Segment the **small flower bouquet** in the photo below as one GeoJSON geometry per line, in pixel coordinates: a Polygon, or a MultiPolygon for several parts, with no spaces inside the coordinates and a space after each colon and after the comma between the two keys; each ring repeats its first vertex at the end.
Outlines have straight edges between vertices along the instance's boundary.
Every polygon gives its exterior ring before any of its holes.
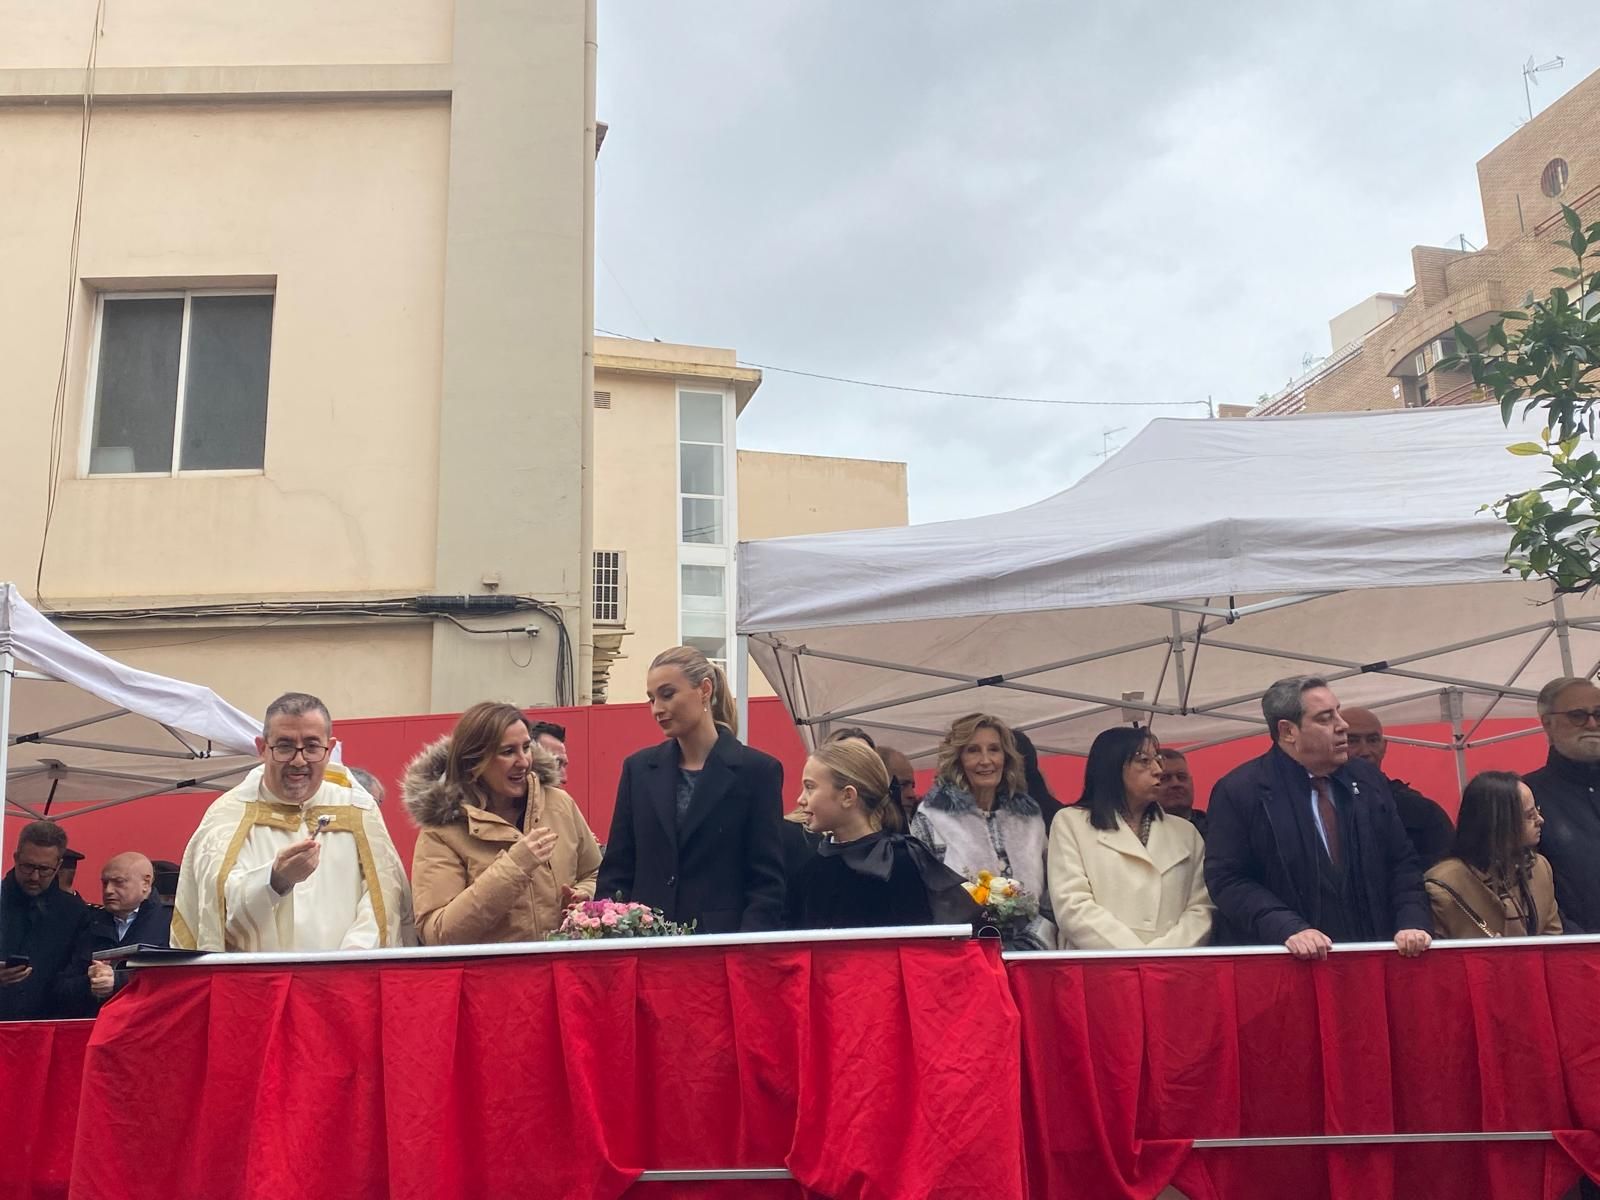
{"type": "Polygon", "coordinates": [[[610,900],[589,900],[574,905],[565,913],[560,928],[548,935],[548,940],[581,940],[667,936],[693,933],[694,923],[684,924],[668,921],[659,910],[644,904],[610,900]]]}
{"type": "Polygon", "coordinates": [[[992,926],[1004,936],[1018,934],[1039,916],[1039,900],[1025,891],[1016,880],[995,875],[988,871],[980,871],[975,880],[967,882],[964,886],[972,898],[983,910],[982,923],[992,926]]]}

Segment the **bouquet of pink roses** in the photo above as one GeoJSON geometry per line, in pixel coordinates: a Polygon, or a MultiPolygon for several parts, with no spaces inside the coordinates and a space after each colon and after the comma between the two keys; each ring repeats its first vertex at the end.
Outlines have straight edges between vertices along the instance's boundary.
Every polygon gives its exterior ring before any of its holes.
{"type": "Polygon", "coordinates": [[[666,920],[661,910],[639,903],[608,900],[591,900],[575,904],[565,913],[560,928],[548,935],[549,940],[588,940],[595,939],[668,936],[693,933],[694,923],[682,924],[666,920]]]}

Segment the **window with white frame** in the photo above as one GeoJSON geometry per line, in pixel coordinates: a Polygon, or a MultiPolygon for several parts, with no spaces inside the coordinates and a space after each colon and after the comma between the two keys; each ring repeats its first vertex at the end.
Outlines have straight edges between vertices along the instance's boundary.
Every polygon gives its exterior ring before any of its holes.
{"type": "Polygon", "coordinates": [[[193,471],[262,470],[264,463],[270,347],[274,297],[271,292],[189,290],[154,293],[103,293],[99,295],[91,382],[86,474],[174,474],[193,471]]]}
{"type": "Polygon", "coordinates": [[[679,515],[679,622],[681,643],[700,649],[711,660],[726,668],[732,638],[733,546],[736,534],[733,404],[727,393],[682,387],[678,393],[679,515]]]}
{"type": "Polygon", "coordinates": [[[679,393],[679,444],[682,542],[693,544],[725,544],[725,454],[724,417],[725,397],[719,393],[684,391],[679,393]]]}
{"type": "Polygon", "coordinates": [[[728,605],[727,600],[727,568],[722,565],[682,563],[680,569],[681,626],[683,643],[701,650],[708,658],[725,665],[727,654],[728,605]]]}
{"type": "Polygon", "coordinates": [[[626,554],[622,551],[596,549],[593,553],[593,619],[597,624],[621,625],[626,623],[626,554]]]}

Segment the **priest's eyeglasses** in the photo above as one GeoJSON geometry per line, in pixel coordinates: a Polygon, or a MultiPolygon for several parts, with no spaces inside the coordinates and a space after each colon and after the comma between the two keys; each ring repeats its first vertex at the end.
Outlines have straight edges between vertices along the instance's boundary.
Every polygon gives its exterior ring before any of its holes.
{"type": "Polygon", "coordinates": [[[1600,725],[1600,708],[1595,709],[1584,709],[1564,710],[1561,715],[1565,717],[1573,726],[1582,727],[1592,721],[1600,725]]]}
{"type": "Polygon", "coordinates": [[[293,761],[297,755],[302,755],[306,763],[310,764],[320,762],[327,756],[328,746],[318,743],[310,743],[303,745],[297,745],[292,743],[280,742],[271,745],[270,750],[274,761],[287,764],[293,761]]]}

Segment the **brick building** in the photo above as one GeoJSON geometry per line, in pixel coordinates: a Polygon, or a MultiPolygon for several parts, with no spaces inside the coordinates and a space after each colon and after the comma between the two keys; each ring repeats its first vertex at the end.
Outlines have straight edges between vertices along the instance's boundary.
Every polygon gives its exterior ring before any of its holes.
{"type": "MultiPolygon", "coordinates": [[[[1455,351],[1453,329],[1458,322],[1472,334],[1482,333],[1502,310],[1521,307],[1563,282],[1551,270],[1571,263],[1571,255],[1557,244],[1565,235],[1560,209],[1563,203],[1580,212],[1586,224],[1600,219],[1600,74],[1592,74],[1480,160],[1477,168],[1488,243],[1480,250],[1417,245],[1412,251],[1414,282],[1403,294],[1379,293],[1330,321],[1332,354],[1249,411],[1249,416],[1451,405],[1475,402],[1480,398],[1466,373],[1434,370],[1439,359],[1455,351]]],[[[1600,293],[1584,298],[1588,306],[1600,301],[1600,293]]]]}

